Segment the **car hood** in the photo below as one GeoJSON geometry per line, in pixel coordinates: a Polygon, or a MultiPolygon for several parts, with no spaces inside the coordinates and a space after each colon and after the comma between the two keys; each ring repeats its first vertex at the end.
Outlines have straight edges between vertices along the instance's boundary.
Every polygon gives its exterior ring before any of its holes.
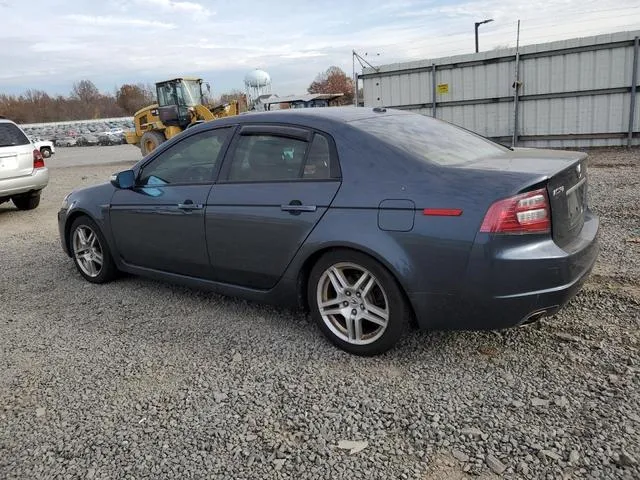
{"type": "Polygon", "coordinates": [[[67,199],[74,201],[80,200],[83,204],[87,202],[96,205],[104,203],[109,203],[115,189],[115,187],[108,181],[103,183],[74,189],[69,195],[67,199]]]}

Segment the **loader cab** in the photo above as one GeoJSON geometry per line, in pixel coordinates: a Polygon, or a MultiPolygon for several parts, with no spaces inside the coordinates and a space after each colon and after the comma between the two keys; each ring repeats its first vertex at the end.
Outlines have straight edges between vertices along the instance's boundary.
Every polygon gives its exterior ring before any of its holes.
{"type": "Polygon", "coordinates": [[[185,128],[191,123],[191,116],[189,112],[189,108],[202,104],[203,100],[202,83],[202,79],[194,79],[179,78],[156,83],[157,96],[158,102],[158,111],[160,119],[166,126],[176,126],[181,128],[185,128]]]}

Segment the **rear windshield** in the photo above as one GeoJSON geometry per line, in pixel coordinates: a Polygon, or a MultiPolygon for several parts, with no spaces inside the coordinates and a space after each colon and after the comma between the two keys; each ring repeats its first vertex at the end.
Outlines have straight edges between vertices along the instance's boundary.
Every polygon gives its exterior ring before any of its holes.
{"type": "Polygon", "coordinates": [[[352,125],[365,131],[422,160],[442,165],[461,165],[484,157],[503,154],[509,150],[505,147],[459,127],[424,115],[388,115],[369,118],[352,122],[352,125]]]}
{"type": "Polygon", "coordinates": [[[13,146],[24,145],[28,145],[30,142],[24,133],[15,125],[11,123],[0,123],[0,147],[13,146]]]}

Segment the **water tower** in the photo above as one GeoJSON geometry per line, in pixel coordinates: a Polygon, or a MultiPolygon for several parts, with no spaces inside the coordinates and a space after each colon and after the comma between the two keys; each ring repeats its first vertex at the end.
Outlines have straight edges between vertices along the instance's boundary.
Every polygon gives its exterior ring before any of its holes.
{"type": "Polygon", "coordinates": [[[254,69],[245,76],[245,89],[247,97],[247,101],[249,108],[254,105],[257,99],[263,95],[271,95],[271,76],[266,72],[259,69],[254,69]]]}

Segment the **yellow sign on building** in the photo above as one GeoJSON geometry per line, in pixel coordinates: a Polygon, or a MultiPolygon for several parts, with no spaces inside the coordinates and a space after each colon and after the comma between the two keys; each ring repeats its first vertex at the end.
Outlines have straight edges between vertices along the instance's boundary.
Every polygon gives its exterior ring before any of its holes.
{"type": "Polygon", "coordinates": [[[437,86],[437,90],[438,94],[445,94],[449,93],[449,84],[447,83],[443,83],[445,84],[438,84],[437,86]]]}

